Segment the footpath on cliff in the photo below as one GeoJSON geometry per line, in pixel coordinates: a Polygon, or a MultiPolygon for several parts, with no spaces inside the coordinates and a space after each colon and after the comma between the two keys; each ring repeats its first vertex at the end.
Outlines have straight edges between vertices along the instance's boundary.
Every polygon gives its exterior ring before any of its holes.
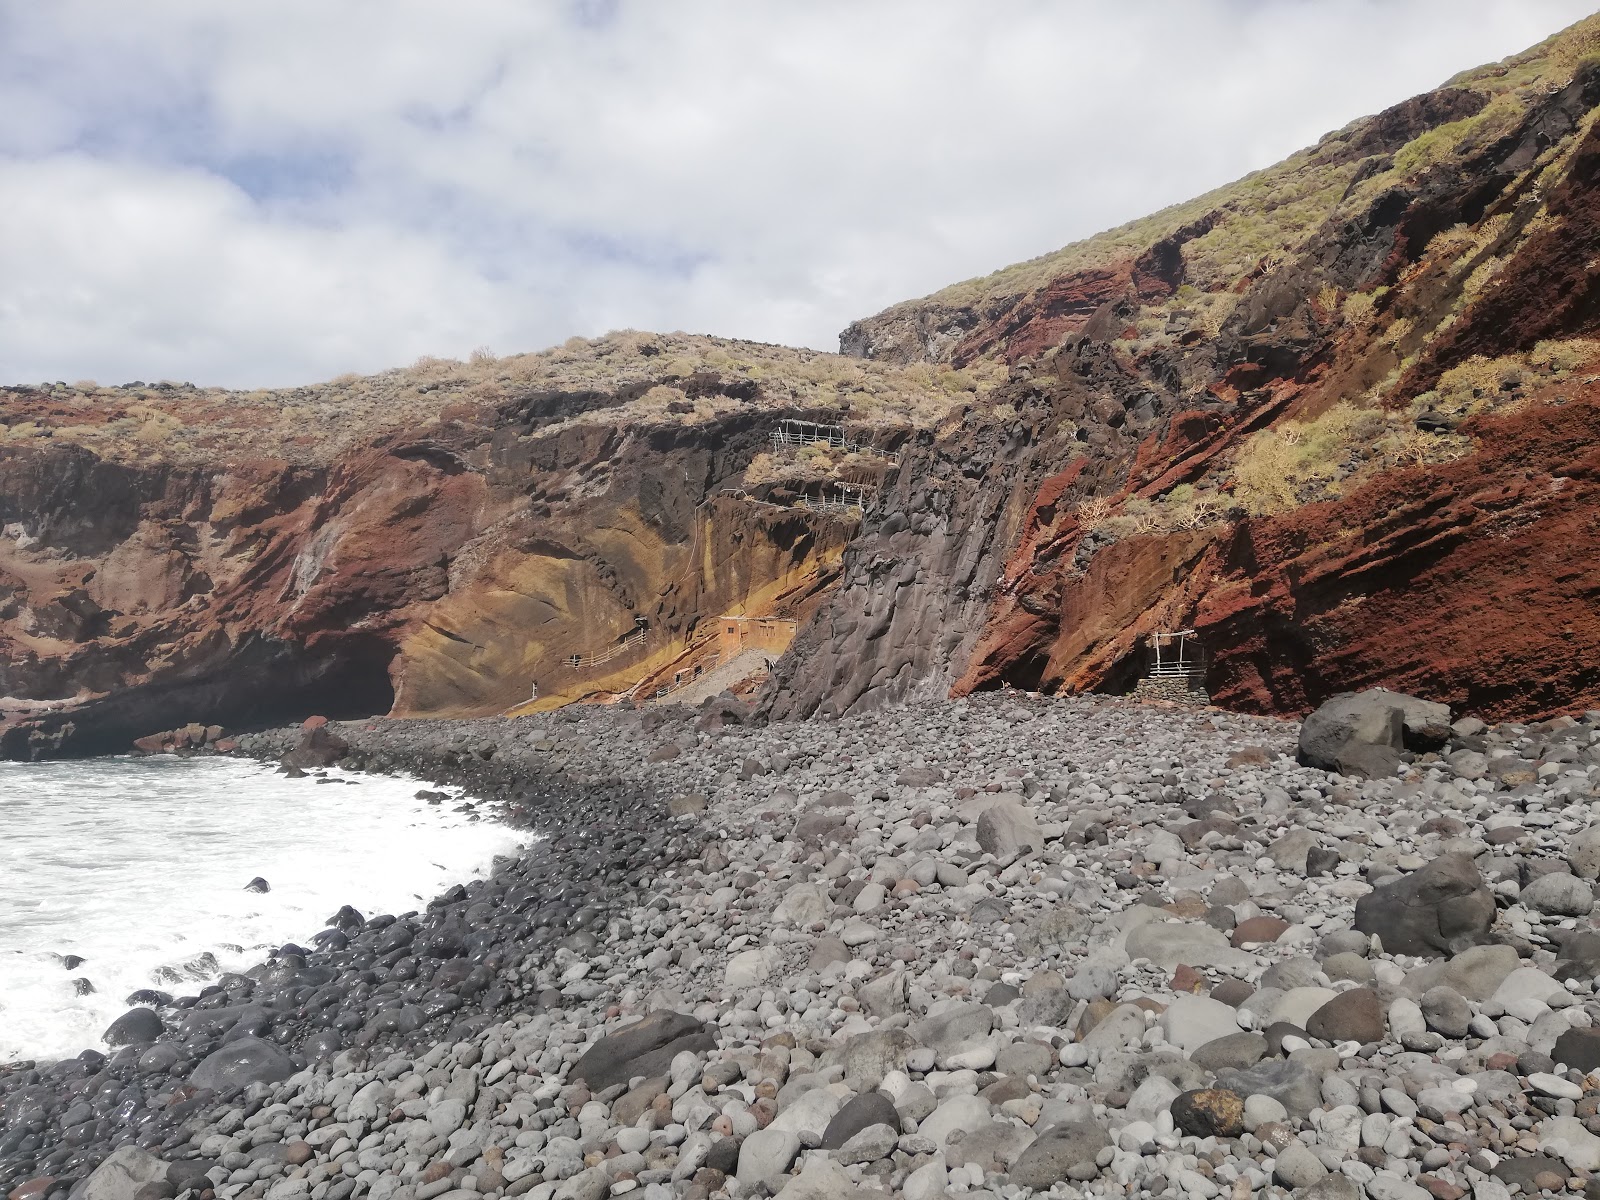
{"type": "MultiPolygon", "coordinates": [[[[1494,728],[1382,692],[1296,723],[1092,697],[1060,700],[1003,692],[843,720],[751,728],[732,709],[564,712],[498,722],[379,721],[327,728],[349,765],[466,781],[565,780],[572,794],[659,795],[666,807],[552,808],[528,814],[576,857],[544,863],[552,889],[474,884],[410,917],[345,923],[203,998],[187,1016],[255,1000],[249,1032],[175,1033],[176,1013],[71,1082],[83,1094],[52,1099],[53,1076],[34,1071],[35,1144],[0,1163],[43,1162],[51,1145],[118,1149],[95,1169],[9,1180],[15,1200],[65,1192],[91,1200],[287,1200],[653,1197],[1062,1196],[1499,1200],[1517,1191],[1600,1194],[1600,935],[1592,920],[1600,862],[1600,714],[1494,728]],[[106,1094],[150,1112],[99,1140],[81,1133],[106,1094]],[[660,855],[645,887],[619,888],[643,842],[660,855]],[[320,987],[272,993],[328,962],[320,987]]],[[[241,738],[241,751],[277,758],[302,736],[291,731],[241,738]]],[[[21,1111],[0,1075],[0,1115],[21,1111]]]]}

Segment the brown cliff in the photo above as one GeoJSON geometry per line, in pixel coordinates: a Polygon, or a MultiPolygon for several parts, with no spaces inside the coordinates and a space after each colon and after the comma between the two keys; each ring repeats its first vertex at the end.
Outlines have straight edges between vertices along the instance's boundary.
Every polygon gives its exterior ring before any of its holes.
{"type": "Polygon", "coordinates": [[[527,701],[536,683],[545,702],[617,695],[688,650],[726,613],[806,619],[836,578],[841,551],[857,525],[851,514],[795,505],[843,471],[881,471],[898,439],[983,385],[949,371],[905,373],[825,355],[709,339],[623,334],[520,359],[428,364],[372,380],[338,380],[318,392],[232,396],[175,386],[6,392],[0,477],[0,746],[11,757],[124,749],[136,737],[196,720],[233,726],[323,712],[470,715],[498,712],[527,701]],[[862,443],[836,464],[824,453],[773,465],[769,435],[784,417],[835,420],[862,443]],[[777,483],[749,483],[747,469],[764,454],[777,483]],[[630,639],[642,626],[649,638],[636,652],[630,639]]]}
{"type": "Polygon", "coordinates": [[[994,687],[1123,691],[1141,672],[1147,633],[1195,627],[1218,702],[1255,711],[1296,712],[1341,689],[1384,683],[1506,718],[1597,706],[1600,595],[1596,444],[1600,444],[1600,17],[1539,46],[1338,131],[1272,169],[1109,233],[852,324],[839,356],[681,335],[622,334],[501,360],[487,355],[277,392],[232,393],[167,384],[0,391],[0,753],[17,756],[124,749],[133,737],[196,722],[233,725],[327,712],[464,715],[653,696],[702,675],[717,684],[742,656],[717,619],[759,617],[768,653],[797,631],[759,700],[766,716],[797,717],[994,687]],[[789,419],[823,423],[797,439],[772,438],[789,419]]]}

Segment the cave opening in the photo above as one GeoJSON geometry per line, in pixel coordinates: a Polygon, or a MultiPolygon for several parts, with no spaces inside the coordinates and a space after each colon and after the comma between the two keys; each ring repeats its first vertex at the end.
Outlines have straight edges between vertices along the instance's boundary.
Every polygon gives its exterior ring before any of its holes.
{"type": "Polygon", "coordinates": [[[386,715],[396,701],[390,671],[397,650],[379,637],[352,634],[316,651],[275,639],[257,638],[241,644],[223,661],[202,674],[156,687],[130,688],[56,718],[31,723],[36,733],[31,739],[24,728],[13,730],[12,740],[0,748],[0,757],[82,757],[128,753],[136,739],[193,724],[221,726],[228,735],[297,723],[314,714],[342,722],[386,715]]]}
{"type": "Polygon", "coordinates": [[[992,690],[1008,686],[1022,691],[1039,692],[1050,664],[1049,652],[1041,649],[1031,649],[1005,665],[985,690],[992,690]]]}
{"type": "Polygon", "coordinates": [[[394,707],[395,693],[390,672],[396,648],[376,638],[342,639],[337,648],[326,654],[301,653],[275,681],[267,681],[259,697],[237,696],[232,699],[232,728],[241,731],[298,722],[316,714],[332,720],[348,721],[384,716],[394,707]]]}

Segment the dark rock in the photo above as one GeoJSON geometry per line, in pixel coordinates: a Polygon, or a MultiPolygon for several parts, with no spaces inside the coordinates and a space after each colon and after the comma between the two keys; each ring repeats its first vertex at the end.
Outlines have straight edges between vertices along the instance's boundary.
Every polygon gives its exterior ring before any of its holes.
{"type": "Polygon", "coordinates": [[[1332,874],[1340,863],[1339,853],[1335,848],[1318,846],[1308,850],[1306,873],[1308,877],[1314,877],[1332,874]]]}
{"type": "Polygon", "coordinates": [[[1535,1180],[1539,1175],[1554,1174],[1564,1180],[1569,1176],[1566,1166],[1560,1159],[1542,1154],[1516,1158],[1503,1158],[1489,1173],[1495,1178],[1508,1185],[1519,1184],[1525,1194],[1532,1195],[1542,1190],[1535,1180]]]}
{"type": "Polygon", "coordinates": [[[1273,1057],[1284,1055],[1283,1042],[1285,1038],[1292,1037],[1309,1040],[1308,1031],[1288,1021],[1277,1021],[1269,1024],[1263,1032],[1268,1048],[1268,1054],[1273,1057]]]}
{"type": "Polygon", "coordinates": [[[876,1090],[860,1093],[844,1104],[834,1115],[824,1131],[821,1144],[823,1149],[832,1150],[841,1147],[853,1136],[869,1126],[877,1124],[888,1125],[898,1133],[902,1130],[900,1115],[894,1104],[882,1093],[876,1090]]]}
{"type": "Polygon", "coordinates": [[[256,1037],[244,1037],[229,1043],[202,1059],[190,1076],[190,1081],[194,1086],[220,1092],[228,1092],[259,1082],[265,1083],[276,1082],[289,1077],[296,1069],[288,1055],[275,1044],[256,1037]]]}
{"type": "Polygon", "coordinates": [[[1600,1030],[1592,1027],[1576,1028],[1569,1029],[1558,1037],[1550,1055],[1556,1062],[1564,1064],[1569,1069],[1576,1069],[1586,1074],[1600,1067],[1600,1030]]]}
{"type": "Polygon", "coordinates": [[[1224,980],[1210,991],[1210,997],[1232,1007],[1238,1007],[1251,997],[1255,990],[1251,985],[1242,980],[1229,978],[1224,980]]]}
{"type": "Polygon", "coordinates": [[[581,1056],[569,1072],[569,1079],[585,1081],[596,1091],[618,1084],[624,1084],[636,1076],[653,1076],[667,1073],[673,1058],[680,1052],[706,1053],[715,1048],[716,1040],[712,1031],[688,1014],[661,1010],[600,1039],[581,1056]]]}
{"type": "Polygon", "coordinates": [[[132,1009],[115,1020],[102,1035],[102,1039],[108,1046],[141,1045],[152,1043],[159,1039],[165,1030],[164,1024],[159,1015],[149,1008],[140,1007],[132,1009]]]}
{"type": "Polygon", "coordinates": [[[1331,1042],[1352,1041],[1363,1044],[1380,1042],[1384,1036],[1386,1024],[1383,1006],[1377,993],[1369,988],[1358,987],[1340,993],[1313,1013],[1307,1023],[1307,1031],[1312,1037],[1331,1042]]]}
{"type": "Polygon", "coordinates": [[[1444,855],[1412,873],[1382,884],[1356,902],[1354,927],[1361,932],[1380,935],[1385,952],[1430,957],[1453,954],[1486,941],[1495,916],[1494,896],[1484,883],[1472,859],[1465,855],[1444,855]]]}
{"type": "Polygon", "coordinates": [[[706,1168],[730,1177],[736,1172],[741,1144],[739,1139],[732,1137],[724,1137],[712,1143],[707,1152],[705,1164],[706,1168]]]}
{"type": "Polygon", "coordinates": [[[1233,947],[1238,948],[1247,943],[1272,943],[1289,928],[1289,923],[1278,917],[1267,915],[1258,915],[1237,923],[1232,930],[1230,941],[1233,947]]]}
{"type": "Polygon", "coordinates": [[[1571,934],[1555,957],[1555,979],[1591,979],[1600,974],[1600,933],[1581,932],[1571,934]]]}
{"type": "Polygon", "coordinates": [[[1207,1088],[1183,1092],[1173,1100],[1170,1110],[1175,1124],[1185,1133],[1198,1137],[1215,1136],[1229,1138],[1240,1136],[1244,1128],[1244,1098],[1234,1092],[1219,1088],[1207,1088]]]}
{"type": "Polygon", "coordinates": [[[245,886],[244,890],[256,893],[267,893],[271,891],[270,884],[263,878],[258,876],[254,878],[245,886]]]}
{"type": "Polygon", "coordinates": [[[211,1183],[207,1176],[208,1172],[219,1165],[218,1159],[192,1159],[175,1161],[169,1164],[166,1179],[178,1191],[193,1188],[199,1190],[211,1188],[211,1183]]]}

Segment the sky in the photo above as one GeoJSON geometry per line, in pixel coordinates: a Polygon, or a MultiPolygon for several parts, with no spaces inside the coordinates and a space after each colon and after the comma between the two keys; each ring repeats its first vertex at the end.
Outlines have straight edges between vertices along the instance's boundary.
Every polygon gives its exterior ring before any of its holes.
{"type": "Polygon", "coordinates": [[[848,321],[1135,218],[1270,164],[1350,121],[1524,48],[1593,11],[1596,0],[636,0],[274,0],[269,5],[192,0],[0,0],[0,382],[176,380],[233,387],[285,386],[408,364],[419,357],[523,352],[620,328],[680,330],[831,349],[848,321]]]}

